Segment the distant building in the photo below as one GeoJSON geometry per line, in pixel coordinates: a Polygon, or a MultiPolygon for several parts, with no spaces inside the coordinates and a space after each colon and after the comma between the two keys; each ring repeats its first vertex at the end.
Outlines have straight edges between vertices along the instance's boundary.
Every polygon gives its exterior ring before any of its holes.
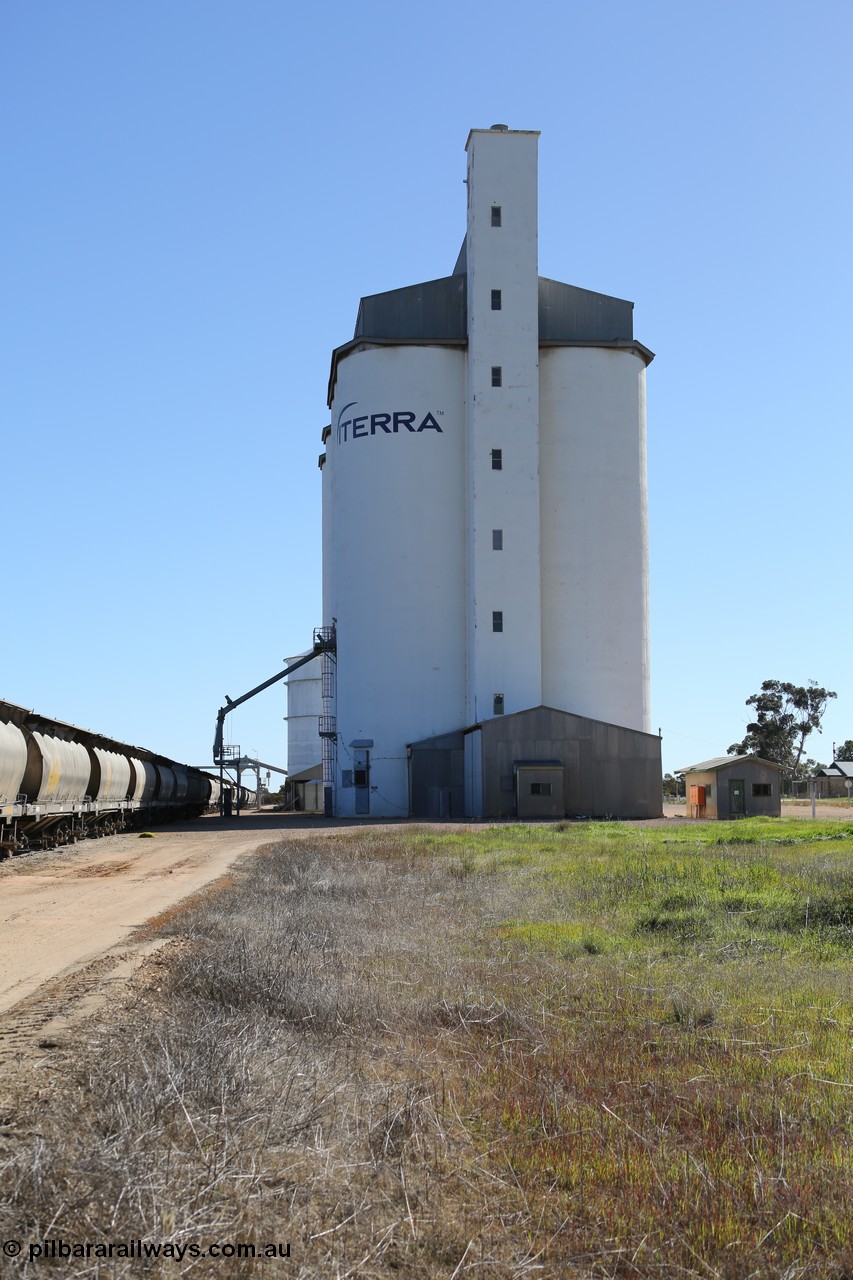
{"type": "Polygon", "coordinates": [[[781,816],[781,766],[756,756],[745,755],[720,757],[681,768],[675,772],[685,775],[688,815],[695,818],[726,819],[750,816],[781,816]]]}
{"type": "MultiPolygon", "coordinates": [[[[333,693],[323,687],[327,812],[340,816],[558,816],[579,813],[656,816],[661,810],[660,738],[650,733],[645,374],[653,354],[633,336],[633,303],[538,276],[537,131],[472,129],[467,142],[467,233],[454,269],[447,277],[361,298],[354,337],[333,352],[329,388],[330,422],[323,432],[323,622],[338,634],[333,693]]],[[[420,214],[417,203],[405,213],[412,226],[420,214]]]]}
{"type": "Polygon", "coordinates": [[[817,771],[815,775],[816,785],[816,794],[818,798],[853,798],[853,762],[845,761],[835,761],[830,765],[817,771]]]}

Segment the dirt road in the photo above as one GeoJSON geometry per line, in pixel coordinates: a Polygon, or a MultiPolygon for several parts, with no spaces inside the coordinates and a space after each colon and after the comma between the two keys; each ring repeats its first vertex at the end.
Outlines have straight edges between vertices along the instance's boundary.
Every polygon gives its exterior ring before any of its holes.
{"type": "Polygon", "coordinates": [[[278,837],[283,823],[273,814],[269,819],[253,817],[221,823],[213,818],[154,830],[153,838],[141,838],[139,833],[123,834],[46,853],[29,855],[0,864],[0,1014],[20,1002],[49,980],[70,973],[113,948],[125,946],[136,928],[224,873],[235,860],[278,837]]]}

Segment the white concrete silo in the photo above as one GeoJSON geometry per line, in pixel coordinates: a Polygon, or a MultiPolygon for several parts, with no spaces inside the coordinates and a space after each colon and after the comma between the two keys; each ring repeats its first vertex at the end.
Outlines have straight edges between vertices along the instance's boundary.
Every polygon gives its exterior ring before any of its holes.
{"type": "Polygon", "coordinates": [[[540,445],[541,493],[542,702],[548,705],[647,732],[650,728],[648,595],[649,589],[645,429],[645,355],[622,347],[570,347],[545,348],[540,352],[541,396],[540,445]]]}
{"type": "Polygon", "coordinates": [[[329,533],[332,587],[325,622],[335,618],[337,637],[336,703],[337,751],[337,812],[345,816],[358,811],[400,816],[408,813],[407,744],[414,737],[456,728],[464,705],[465,672],[464,495],[464,351],[437,347],[378,346],[366,343],[339,362],[332,406],[332,429],[325,449],[324,484],[333,513],[333,530],[329,533]]]}
{"type": "Polygon", "coordinates": [[[537,133],[498,127],[469,134],[467,232],[452,276],[362,299],[354,339],[334,352],[330,385],[331,422],[323,437],[324,624],[337,627],[332,810],[337,814],[403,816],[410,812],[409,744],[467,730],[485,720],[544,706],[647,733],[649,726],[648,601],[645,464],[645,368],[652,354],[633,339],[632,304],[537,276],[537,133]]]}

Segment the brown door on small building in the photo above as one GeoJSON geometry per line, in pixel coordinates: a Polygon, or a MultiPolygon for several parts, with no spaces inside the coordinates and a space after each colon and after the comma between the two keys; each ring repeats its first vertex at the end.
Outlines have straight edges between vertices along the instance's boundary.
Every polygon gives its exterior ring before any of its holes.
{"type": "Polygon", "coordinates": [[[729,788],[729,813],[731,817],[746,816],[746,797],[745,784],[744,780],[730,779],[728,784],[729,788]]]}

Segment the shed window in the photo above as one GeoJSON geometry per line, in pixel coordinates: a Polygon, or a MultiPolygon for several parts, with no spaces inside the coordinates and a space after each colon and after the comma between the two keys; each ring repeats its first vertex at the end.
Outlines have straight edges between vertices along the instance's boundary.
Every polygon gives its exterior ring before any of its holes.
{"type": "Polygon", "coordinates": [[[503,615],[502,611],[493,611],[492,616],[492,626],[493,632],[503,632],[503,615]]]}
{"type": "Polygon", "coordinates": [[[530,794],[537,796],[552,796],[552,782],[530,782],[530,794]]]}
{"type": "Polygon", "coordinates": [[[498,311],[502,309],[502,294],[500,289],[491,289],[491,309],[494,311],[498,311]]]}
{"type": "Polygon", "coordinates": [[[752,797],[768,797],[772,795],[772,785],[768,783],[752,783],[752,797]]]}
{"type": "Polygon", "coordinates": [[[502,366],[491,366],[491,385],[494,387],[502,387],[502,366]]]}
{"type": "Polygon", "coordinates": [[[500,205],[491,205],[491,227],[501,227],[502,223],[502,209],[500,205]]]}
{"type": "Polygon", "coordinates": [[[493,470],[502,470],[502,449],[491,449],[491,464],[493,470]]]}

